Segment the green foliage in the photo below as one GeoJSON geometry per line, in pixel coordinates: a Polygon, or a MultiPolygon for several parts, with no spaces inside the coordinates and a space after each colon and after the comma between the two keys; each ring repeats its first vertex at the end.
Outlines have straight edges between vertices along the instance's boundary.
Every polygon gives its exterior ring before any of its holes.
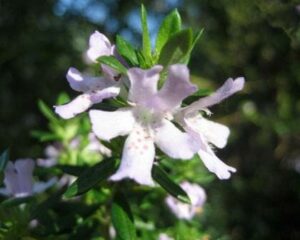
{"type": "Polygon", "coordinates": [[[151,45],[150,36],[148,28],[147,13],[146,9],[145,9],[144,5],[141,5],[140,16],[141,20],[142,32],[142,52],[144,56],[149,62],[147,62],[147,64],[151,63],[152,54],[151,51],[151,45]]]}
{"type": "Polygon", "coordinates": [[[7,163],[9,160],[9,151],[8,149],[4,151],[3,151],[0,156],[0,173],[3,172],[5,168],[7,163]]]}
{"type": "Polygon", "coordinates": [[[126,74],[127,70],[125,66],[124,68],[124,65],[119,62],[115,57],[111,56],[102,56],[98,58],[97,61],[110,67],[120,73],[125,74],[126,74]]]}
{"type": "Polygon", "coordinates": [[[136,51],[132,45],[120,36],[117,36],[116,40],[116,44],[118,52],[123,57],[133,66],[138,66],[139,64],[136,51]]]}
{"type": "Polygon", "coordinates": [[[190,204],[191,202],[188,195],[187,194],[182,188],[173,181],[171,179],[164,170],[157,165],[155,164],[152,169],[152,175],[154,180],[171,195],[178,199],[179,200],[185,203],[190,204]]]}
{"type": "Polygon", "coordinates": [[[113,226],[114,226],[117,234],[117,239],[124,240],[135,240],[136,238],[136,232],[134,224],[133,217],[131,212],[130,207],[124,195],[118,193],[114,198],[112,203],[111,210],[111,214],[113,226]]]}
{"type": "Polygon", "coordinates": [[[161,25],[158,32],[156,40],[156,45],[155,43],[156,48],[155,49],[157,53],[160,53],[161,50],[165,44],[169,39],[172,35],[181,30],[181,18],[176,8],[175,10],[170,13],[170,14],[166,16],[161,25]]]}
{"type": "Polygon", "coordinates": [[[181,63],[185,62],[188,55],[192,46],[192,42],[193,34],[191,29],[186,29],[178,32],[172,35],[168,40],[162,49],[160,54],[159,57],[158,63],[161,64],[166,67],[172,64],[177,63],[181,63]]]}
{"type": "Polygon", "coordinates": [[[77,179],[76,181],[71,184],[71,185],[64,194],[65,199],[66,198],[70,198],[84,193],[88,191],[97,184],[106,179],[116,171],[118,166],[118,162],[116,159],[112,158],[108,158],[103,160],[99,163],[94,166],[90,167],[84,171],[83,172],[77,179]]]}

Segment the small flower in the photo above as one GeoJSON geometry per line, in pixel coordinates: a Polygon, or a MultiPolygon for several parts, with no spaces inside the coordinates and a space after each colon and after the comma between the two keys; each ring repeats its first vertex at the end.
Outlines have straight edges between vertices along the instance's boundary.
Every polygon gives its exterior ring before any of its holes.
{"type": "MultiPolygon", "coordinates": [[[[108,39],[105,35],[97,31],[96,31],[90,36],[89,43],[89,48],[87,51],[87,57],[93,62],[97,62],[97,59],[102,56],[114,56],[123,62],[123,61],[118,53],[117,53],[115,45],[112,45],[108,39]]],[[[103,72],[106,76],[109,79],[114,81],[119,75],[116,71],[109,67],[101,63],[101,67],[103,72]]]]}
{"type": "Polygon", "coordinates": [[[118,170],[110,179],[116,181],[126,178],[130,178],[141,184],[148,185],[154,185],[151,175],[151,171],[155,155],[155,150],[154,143],[164,152],[169,156],[173,158],[190,159],[198,149],[198,144],[192,136],[179,130],[171,121],[173,111],[181,105],[182,100],[197,90],[196,86],[190,83],[188,69],[185,65],[179,64],[169,66],[169,71],[168,78],[161,89],[157,91],[157,85],[162,67],[158,65],[148,70],[144,70],[137,68],[132,68],[128,70],[128,75],[131,85],[128,98],[132,107],[122,108],[113,112],[109,112],[97,110],[91,110],[89,113],[94,133],[101,139],[108,141],[118,136],[129,135],[125,142],[123,151],[121,164],[118,170]]]}
{"type": "Polygon", "coordinates": [[[177,218],[181,219],[190,220],[195,216],[195,214],[200,212],[204,203],[205,203],[206,199],[206,194],[203,188],[200,185],[190,183],[186,181],[180,184],[180,186],[185,190],[189,197],[191,201],[191,204],[182,203],[182,202],[171,196],[168,196],[165,201],[167,205],[177,218]]]}
{"type": "Polygon", "coordinates": [[[104,77],[92,77],[88,75],[84,75],[80,73],[77,69],[71,67],[68,71],[66,77],[72,89],[83,93],[70,102],[66,104],[58,106],[54,106],[55,108],[55,112],[63,118],[68,119],[72,118],[78,114],[84,112],[94,104],[102,102],[103,99],[110,98],[114,97],[118,95],[120,91],[120,83],[118,82],[112,81],[104,77]]]}
{"type": "Polygon", "coordinates": [[[8,162],[4,172],[4,181],[5,189],[0,189],[0,193],[7,196],[11,195],[15,197],[26,197],[32,195],[32,194],[41,192],[52,186],[56,182],[56,178],[51,178],[48,182],[44,183],[33,183],[33,177],[34,161],[31,159],[20,159],[13,163],[10,161],[8,162]]]}
{"type": "MultiPolygon", "coordinates": [[[[54,106],[55,108],[55,112],[63,118],[65,119],[69,119],[85,111],[89,108],[94,104],[99,103],[104,99],[116,97],[120,92],[121,82],[120,80],[121,76],[116,71],[109,67],[105,65],[101,64],[101,68],[103,73],[104,73],[104,77],[92,77],[92,76],[80,73],[76,68],[71,67],[68,71],[66,77],[72,89],[79,92],[84,93],[77,97],[72,101],[66,104],[58,106],[54,106]]],[[[87,51],[87,56],[91,61],[96,62],[97,58],[101,56],[110,56],[112,55],[119,59],[125,66],[126,64],[116,51],[115,46],[110,43],[106,36],[96,31],[90,36],[89,43],[89,48],[87,51]]]]}
{"type": "Polygon", "coordinates": [[[168,235],[164,233],[160,233],[158,237],[158,240],[175,240],[169,236],[168,235]]]}
{"type": "Polygon", "coordinates": [[[89,142],[89,143],[86,148],[88,150],[92,152],[99,152],[99,153],[108,157],[111,157],[112,153],[111,150],[102,144],[100,143],[95,134],[91,132],[88,136],[89,142]]]}
{"type": "Polygon", "coordinates": [[[234,80],[230,78],[216,92],[209,96],[203,98],[180,110],[177,114],[176,119],[189,135],[194,137],[195,141],[198,142],[200,147],[198,153],[203,162],[208,169],[210,171],[216,174],[221,179],[227,179],[231,177],[231,172],[235,172],[236,169],[225,164],[215,155],[210,145],[211,144],[219,148],[225,147],[230,131],[226,126],[206,119],[199,113],[199,111],[210,112],[207,108],[220,102],[243,88],[245,79],[242,76],[234,80]]]}

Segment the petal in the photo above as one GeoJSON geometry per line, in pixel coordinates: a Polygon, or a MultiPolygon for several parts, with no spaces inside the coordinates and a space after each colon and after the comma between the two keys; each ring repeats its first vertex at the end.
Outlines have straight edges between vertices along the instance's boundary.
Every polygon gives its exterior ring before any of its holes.
{"type": "Polygon", "coordinates": [[[82,94],[77,97],[72,101],[68,103],[63,105],[55,106],[55,112],[61,117],[65,119],[69,119],[75,117],[76,115],[81,113],[85,111],[89,108],[94,104],[101,102],[103,99],[110,98],[117,96],[119,94],[120,88],[120,87],[116,85],[101,90],[88,92],[82,94]]]}
{"type": "Polygon", "coordinates": [[[160,125],[155,127],[155,142],[158,147],[165,153],[169,156],[173,158],[184,159],[188,159],[192,158],[194,154],[198,151],[199,147],[198,143],[190,135],[179,130],[174,124],[167,120],[163,120],[160,125]]]}
{"type": "Polygon", "coordinates": [[[179,219],[191,220],[194,216],[196,214],[196,210],[194,207],[184,203],[180,202],[175,198],[171,196],[168,196],[165,201],[167,205],[173,214],[179,219]]]}
{"type": "Polygon", "coordinates": [[[186,119],[186,121],[190,121],[190,126],[193,130],[194,131],[203,135],[207,141],[213,144],[217,147],[219,148],[223,148],[227,144],[227,140],[230,133],[230,131],[228,127],[224,125],[211,121],[208,120],[204,118],[200,115],[199,114],[196,118],[189,120],[186,119]]]}
{"type": "Polygon", "coordinates": [[[57,106],[54,106],[55,110],[56,113],[61,117],[65,119],[69,119],[75,117],[76,115],[85,111],[92,105],[92,102],[89,95],[90,94],[84,94],[80,95],[70,102],[66,104],[57,106]]]}
{"type": "Polygon", "coordinates": [[[54,177],[50,179],[46,182],[38,182],[33,185],[33,192],[36,193],[40,193],[45,191],[54,185],[58,182],[58,179],[55,177],[54,177]]]}
{"type": "Polygon", "coordinates": [[[153,186],[154,184],[151,174],[151,170],[152,168],[155,155],[155,150],[153,142],[149,135],[146,131],[139,127],[135,127],[131,133],[126,140],[125,143],[122,156],[121,164],[118,170],[115,174],[110,177],[111,180],[116,181],[121,180],[125,178],[129,178],[135,180],[138,184],[153,186]]]}
{"type": "Polygon", "coordinates": [[[216,104],[222,101],[238,91],[242,90],[244,86],[245,79],[243,77],[239,77],[234,80],[231,78],[228,79],[216,92],[211,95],[207,97],[201,98],[200,100],[196,101],[189,106],[185,109],[185,113],[191,113],[208,107],[216,104]]]}
{"type": "Polygon", "coordinates": [[[154,99],[152,100],[157,107],[163,111],[167,110],[171,110],[181,104],[182,100],[197,90],[196,85],[192,84],[189,79],[189,71],[186,65],[182,64],[174,64],[169,67],[168,77],[165,83],[154,99]]]}
{"type": "Polygon", "coordinates": [[[138,68],[132,68],[127,71],[128,75],[131,85],[129,93],[129,100],[135,103],[143,104],[144,102],[153,96],[153,94],[157,92],[157,83],[159,79],[159,74],[162,69],[162,66],[158,65],[155,66],[150,69],[146,70],[145,70],[138,68]]]}
{"type": "Polygon", "coordinates": [[[90,36],[89,43],[89,48],[87,51],[87,55],[89,59],[95,62],[96,61],[98,57],[103,56],[111,55],[111,44],[107,37],[101,33],[97,31],[96,31],[90,36]]]}
{"type": "Polygon", "coordinates": [[[201,141],[201,147],[198,153],[204,164],[208,169],[210,171],[216,174],[219,179],[226,179],[230,178],[231,174],[231,172],[236,172],[236,169],[227,165],[220,160],[214,153],[208,144],[203,138],[200,134],[199,140],[201,141]]]}
{"type": "Polygon", "coordinates": [[[128,134],[132,129],[135,122],[135,119],[132,112],[131,108],[123,108],[113,112],[102,111],[100,110],[93,110],[89,111],[89,114],[92,125],[92,129],[95,135],[101,139],[109,141],[109,140],[118,136],[123,136],[128,134]]]}
{"type": "Polygon", "coordinates": [[[14,195],[19,192],[19,186],[17,173],[14,164],[10,161],[9,161],[6,166],[4,173],[4,182],[5,186],[9,193],[10,194],[14,195]]]}
{"type": "Polygon", "coordinates": [[[202,187],[197,184],[190,183],[190,182],[185,181],[180,184],[180,185],[186,192],[188,195],[191,201],[191,205],[195,207],[202,207],[206,200],[206,195],[205,191],[202,187]]]}
{"type": "Polygon", "coordinates": [[[15,196],[20,197],[31,195],[33,190],[33,177],[34,161],[31,159],[20,159],[15,162],[15,168],[17,172],[17,173],[19,188],[18,192],[15,195],[15,196]]]}
{"type": "Polygon", "coordinates": [[[75,68],[71,67],[68,71],[66,77],[72,89],[76,90],[74,91],[86,92],[90,90],[97,90],[105,88],[113,84],[108,80],[102,77],[92,77],[88,75],[85,75],[81,73],[75,68]]]}

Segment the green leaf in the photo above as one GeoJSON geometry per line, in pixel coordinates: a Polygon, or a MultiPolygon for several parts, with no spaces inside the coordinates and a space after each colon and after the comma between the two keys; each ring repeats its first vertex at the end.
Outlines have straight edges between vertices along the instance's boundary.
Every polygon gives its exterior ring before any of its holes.
{"type": "Polygon", "coordinates": [[[64,194],[64,198],[69,198],[85,193],[97,184],[106,179],[116,171],[118,166],[119,161],[113,158],[108,158],[93,166],[87,169],[78,177],[76,181],[71,184],[71,185],[64,194]]]}
{"type": "Polygon", "coordinates": [[[32,196],[28,196],[26,197],[18,197],[10,198],[6,200],[2,201],[0,206],[5,208],[9,207],[13,207],[23,204],[23,203],[27,203],[34,199],[34,197],[32,196]]]}
{"type": "Polygon", "coordinates": [[[119,62],[115,57],[111,56],[102,56],[98,58],[97,61],[110,67],[120,73],[125,74],[127,73],[127,71],[126,67],[119,62]]]}
{"type": "Polygon", "coordinates": [[[151,61],[151,44],[149,32],[147,22],[147,12],[143,4],[141,6],[141,10],[140,14],[142,27],[142,43],[143,41],[142,51],[144,56],[151,61]]]}
{"type": "Polygon", "coordinates": [[[4,171],[5,168],[7,163],[9,160],[9,151],[7,148],[0,156],[0,172],[4,171]]]}
{"type": "Polygon", "coordinates": [[[116,44],[118,52],[118,53],[133,65],[139,65],[139,64],[136,52],[133,46],[128,42],[120,36],[117,36],[116,40],[116,44]]]}
{"type": "Polygon", "coordinates": [[[204,31],[204,29],[201,29],[196,35],[194,38],[189,50],[188,53],[183,61],[183,63],[188,64],[192,51],[194,48],[196,44],[202,35],[204,31]]]}
{"type": "Polygon", "coordinates": [[[42,100],[38,100],[38,106],[40,110],[46,118],[52,122],[57,123],[59,120],[58,119],[52,110],[52,109],[49,108],[42,100]]]}
{"type": "Polygon", "coordinates": [[[133,220],[133,217],[128,203],[124,195],[120,194],[116,195],[113,201],[111,209],[111,213],[112,221],[113,225],[116,230],[117,234],[117,239],[124,240],[135,240],[136,238],[136,232],[133,220]]]}
{"type": "Polygon", "coordinates": [[[155,181],[171,195],[181,201],[185,203],[191,203],[189,197],[185,191],[177,184],[174,182],[173,181],[162,168],[155,164],[154,163],[152,170],[152,176],[155,181]]]}
{"type": "Polygon", "coordinates": [[[69,174],[70,175],[79,177],[83,171],[87,168],[83,166],[78,166],[68,165],[64,164],[66,165],[58,165],[56,166],[57,168],[65,173],[69,174]]]}
{"type": "Polygon", "coordinates": [[[175,10],[171,12],[168,16],[166,16],[162,23],[158,32],[157,38],[156,41],[156,52],[159,54],[161,50],[170,37],[175,33],[181,30],[181,19],[180,15],[177,10],[176,8],[175,10]]]}
{"type": "Polygon", "coordinates": [[[192,45],[192,31],[189,27],[189,29],[182,30],[174,34],[166,43],[162,49],[159,57],[158,64],[162,64],[163,66],[167,66],[171,64],[180,63],[184,62],[184,61],[187,55],[188,56],[190,49],[192,45]]]}

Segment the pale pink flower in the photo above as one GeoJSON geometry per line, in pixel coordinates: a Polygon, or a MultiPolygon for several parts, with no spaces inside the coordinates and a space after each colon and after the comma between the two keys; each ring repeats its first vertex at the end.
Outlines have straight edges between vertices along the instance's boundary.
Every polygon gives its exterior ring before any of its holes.
{"type": "Polygon", "coordinates": [[[158,237],[158,240],[174,240],[174,238],[172,238],[166,234],[164,233],[160,233],[158,237]]]}
{"type": "Polygon", "coordinates": [[[227,144],[227,140],[230,132],[229,128],[221,124],[205,119],[198,111],[202,111],[208,113],[210,112],[207,108],[220,102],[243,88],[245,79],[242,76],[234,80],[230,78],[216,92],[209,96],[202,98],[188,106],[182,109],[177,113],[176,118],[179,124],[181,124],[185,131],[197,141],[199,145],[198,153],[204,164],[208,169],[210,171],[214,173],[221,179],[227,179],[231,177],[231,172],[235,172],[236,169],[225,164],[215,155],[210,144],[212,144],[218,148],[223,148],[227,144]]]}
{"type": "Polygon", "coordinates": [[[180,184],[180,186],[185,190],[189,197],[191,201],[191,204],[183,203],[171,196],[169,196],[165,199],[167,205],[176,217],[180,219],[190,220],[198,213],[199,213],[206,200],[206,194],[203,188],[200,185],[190,183],[186,181],[180,184]]]}
{"type": "Polygon", "coordinates": [[[162,88],[158,90],[157,85],[162,67],[158,65],[146,70],[138,68],[132,68],[128,70],[128,76],[131,84],[128,99],[132,107],[122,108],[113,112],[109,112],[98,110],[91,110],[89,113],[94,133],[101,139],[108,141],[118,136],[130,135],[126,139],[123,151],[121,164],[118,170],[110,179],[116,181],[125,178],[130,178],[141,184],[148,185],[153,185],[154,183],[151,175],[151,171],[155,155],[155,148],[154,144],[170,157],[180,159],[190,159],[198,149],[198,142],[193,137],[177,128],[171,121],[173,111],[181,105],[182,100],[197,90],[196,86],[190,83],[189,78],[189,72],[187,66],[180,64],[169,66],[168,78],[162,88]]]}

